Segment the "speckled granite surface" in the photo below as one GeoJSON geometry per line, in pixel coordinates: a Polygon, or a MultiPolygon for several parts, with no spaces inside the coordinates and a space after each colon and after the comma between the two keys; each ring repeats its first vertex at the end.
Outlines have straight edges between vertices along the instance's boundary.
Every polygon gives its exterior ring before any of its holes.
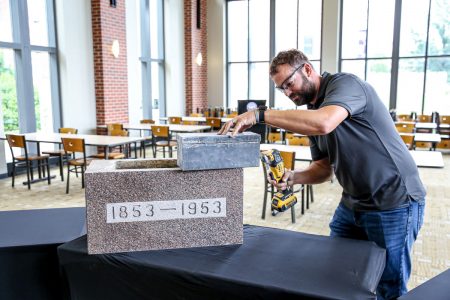
{"type": "Polygon", "coordinates": [[[88,249],[89,254],[110,253],[132,251],[238,244],[242,244],[243,232],[243,170],[239,168],[231,169],[196,171],[181,171],[176,165],[176,159],[151,159],[149,160],[96,160],[91,163],[86,173],[86,194],[88,249]],[[155,215],[149,209],[149,203],[160,208],[166,219],[153,220],[155,215]],[[179,206],[171,205],[170,209],[176,209],[167,214],[160,204],[175,203],[179,206]],[[181,218],[181,203],[185,203],[184,214],[181,218]],[[147,219],[139,221],[135,216],[143,217],[147,215],[147,219]],[[221,217],[214,216],[215,211],[221,211],[221,217]],[[116,204],[114,214],[110,204],[116,204]],[[112,220],[120,220],[116,223],[106,223],[112,220]]]}
{"type": "Polygon", "coordinates": [[[219,135],[215,132],[211,133],[181,133],[177,135],[177,154],[178,166],[183,170],[200,170],[217,169],[234,168],[255,167],[259,166],[260,139],[260,135],[252,132],[244,132],[232,137],[229,135],[219,135]]]}

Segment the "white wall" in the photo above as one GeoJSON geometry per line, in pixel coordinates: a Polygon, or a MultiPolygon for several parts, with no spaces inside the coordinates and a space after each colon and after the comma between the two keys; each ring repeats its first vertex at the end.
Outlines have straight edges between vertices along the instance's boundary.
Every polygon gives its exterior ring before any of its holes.
{"type": "Polygon", "coordinates": [[[165,9],[164,7],[165,45],[165,53],[166,91],[166,115],[168,116],[185,115],[185,83],[184,28],[184,6],[183,1],[177,0],[164,0],[165,9]]]}
{"type": "Polygon", "coordinates": [[[225,6],[225,1],[221,0],[209,0],[207,3],[207,27],[208,31],[207,34],[208,38],[207,45],[208,50],[207,53],[207,60],[208,66],[207,70],[208,84],[208,89],[207,93],[208,101],[208,106],[212,107],[225,106],[225,38],[224,34],[225,6]]]}
{"type": "Polygon", "coordinates": [[[62,126],[77,128],[79,133],[96,133],[96,109],[93,58],[93,51],[90,1],[72,1],[56,0],[56,8],[58,50],[60,78],[62,117],[62,126]]]}

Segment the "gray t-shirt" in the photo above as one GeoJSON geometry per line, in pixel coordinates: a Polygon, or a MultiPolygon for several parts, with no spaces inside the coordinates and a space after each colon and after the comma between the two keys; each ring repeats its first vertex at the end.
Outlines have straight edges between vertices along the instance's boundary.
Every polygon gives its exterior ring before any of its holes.
{"type": "Polygon", "coordinates": [[[322,78],[317,102],[313,105],[309,105],[307,109],[316,109],[329,105],[338,105],[348,110],[349,116],[330,133],[326,135],[316,136],[310,136],[313,161],[328,158],[333,167],[337,179],[343,188],[342,201],[346,207],[355,211],[364,211],[387,210],[404,206],[411,200],[424,200],[426,193],[419,176],[417,167],[405,144],[400,137],[389,113],[371,85],[351,74],[339,73],[331,75],[325,71],[322,78]]]}

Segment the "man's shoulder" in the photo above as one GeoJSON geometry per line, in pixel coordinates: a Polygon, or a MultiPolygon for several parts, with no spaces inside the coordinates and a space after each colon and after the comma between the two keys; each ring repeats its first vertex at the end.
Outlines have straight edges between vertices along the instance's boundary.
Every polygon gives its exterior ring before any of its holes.
{"type": "Polygon", "coordinates": [[[328,75],[329,83],[333,83],[352,82],[362,82],[362,80],[357,76],[353,74],[344,72],[337,72],[339,73],[331,74],[327,73],[328,75]]]}

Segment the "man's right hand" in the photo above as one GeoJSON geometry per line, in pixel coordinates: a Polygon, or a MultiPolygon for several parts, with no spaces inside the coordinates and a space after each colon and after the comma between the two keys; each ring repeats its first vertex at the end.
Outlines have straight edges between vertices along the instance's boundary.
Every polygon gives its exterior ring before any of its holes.
{"type": "Polygon", "coordinates": [[[267,178],[268,182],[275,186],[279,192],[280,191],[285,190],[288,186],[292,186],[294,183],[294,172],[295,171],[286,169],[282,179],[279,183],[278,181],[278,183],[269,176],[267,178]]]}
{"type": "Polygon", "coordinates": [[[231,136],[233,137],[238,133],[240,133],[244,131],[252,126],[256,124],[255,110],[253,110],[242,114],[235,117],[231,120],[225,123],[219,131],[218,134],[220,135],[224,135],[228,133],[230,131],[232,131],[231,136]]]}

